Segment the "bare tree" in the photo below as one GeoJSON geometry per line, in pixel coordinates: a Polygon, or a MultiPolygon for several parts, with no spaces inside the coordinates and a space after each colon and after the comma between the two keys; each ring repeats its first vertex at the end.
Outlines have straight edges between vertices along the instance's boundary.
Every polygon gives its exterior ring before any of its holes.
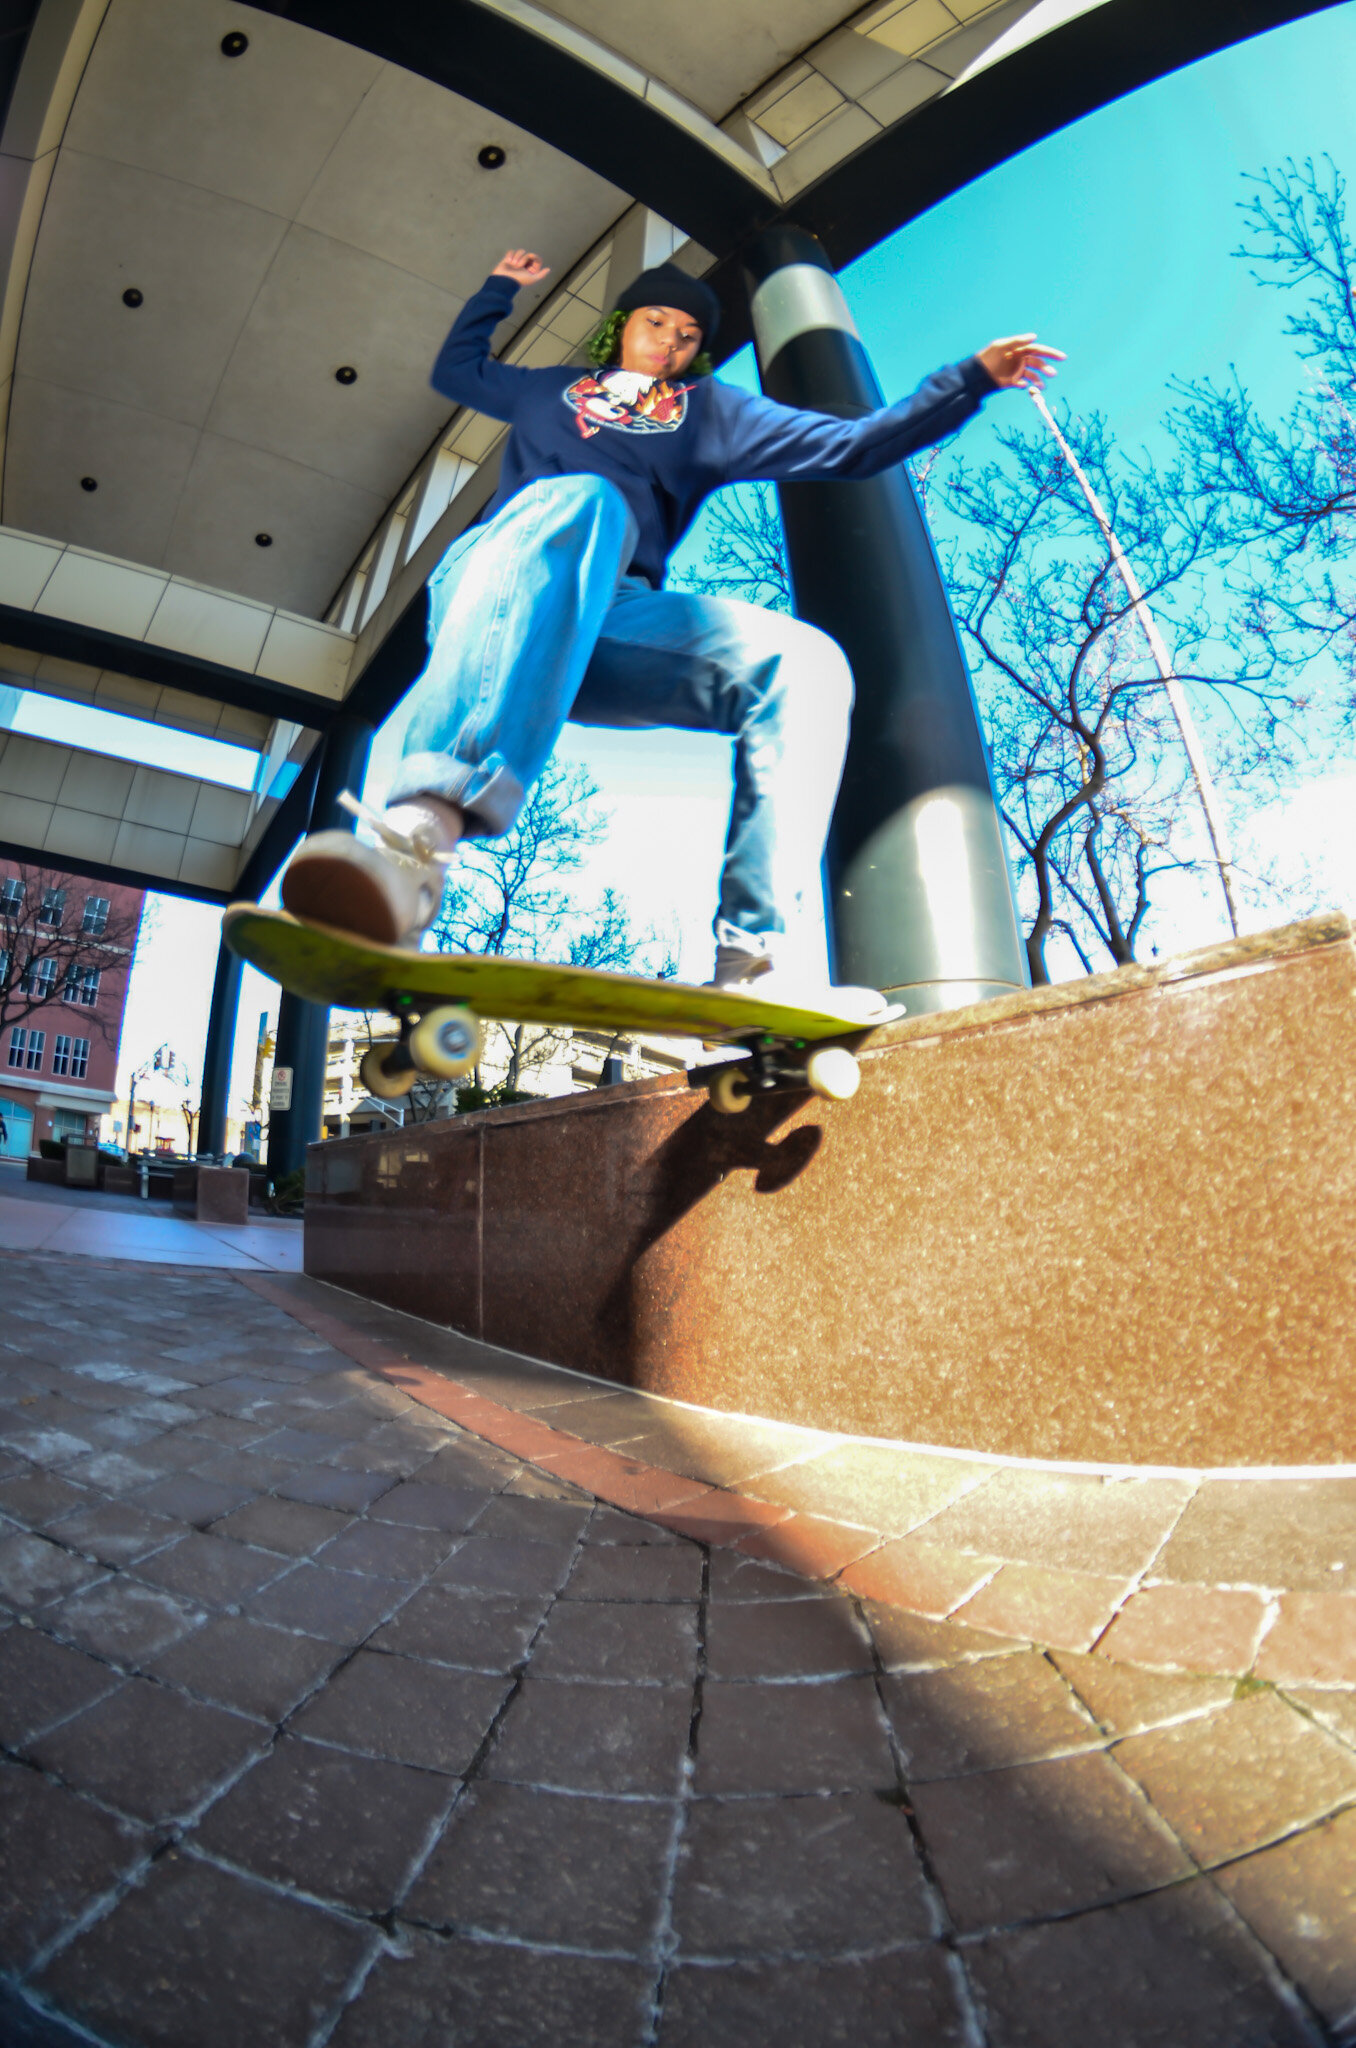
{"type": "MultiPolygon", "coordinates": [[[[1171,872],[1207,874],[1214,860],[1201,825],[1190,767],[1159,671],[1115,562],[1064,451],[1042,432],[1000,433],[1001,458],[974,472],[958,461],[935,491],[964,535],[945,550],[950,597],[974,661],[977,692],[985,711],[1002,814],[1022,855],[1018,876],[1033,983],[1049,980],[1045,949],[1053,934],[1065,936],[1088,972],[1102,951],[1118,966],[1135,959],[1160,879],[1171,872]]],[[[1225,787],[1276,781],[1297,747],[1295,715],[1302,707],[1272,646],[1237,620],[1216,621],[1209,576],[1220,546],[1218,513],[1180,475],[1121,458],[1100,416],[1078,421],[1065,415],[1061,427],[1135,569],[1148,606],[1170,618],[1178,683],[1192,685],[1208,708],[1216,773],[1225,787]]]]}
{"type": "Polygon", "coordinates": [[[1248,604],[1252,631],[1291,653],[1330,655],[1344,687],[1343,701],[1331,707],[1341,725],[1356,725],[1356,578],[1350,570],[1356,535],[1356,244],[1348,228],[1345,181],[1330,157],[1320,164],[1291,160],[1245,180],[1252,190],[1241,204],[1246,239],[1233,254],[1250,265],[1258,284],[1294,295],[1281,327],[1305,368],[1305,384],[1282,417],[1267,419],[1236,374],[1227,385],[1207,380],[1176,386],[1182,401],[1172,423],[1189,463],[1193,488],[1211,505],[1236,562],[1237,586],[1248,604]]]}
{"type": "Polygon", "coordinates": [[[111,1044],[116,1040],[120,1007],[99,1002],[100,976],[113,968],[130,973],[141,924],[139,912],[115,896],[106,896],[67,873],[22,862],[0,876],[0,1030],[23,1022],[54,1004],[74,1005],[90,1028],[111,1044]]]}
{"type": "Polygon", "coordinates": [[[701,568],[675,573],[669,580],[673,587],[751,602],[771,610],[790,612],[793,607],[790,575],[780,518],[772,486],[758,483],[724,489],[710,500],[703,513],[706,529],[706,552],[701,568]]]}
{"type": "MultiPolygon", "coordinates": [[[[439,951],[496,954],[662,976],[676,973],[674,948],[653,929],[637,929],[620,892],[609,886],[596,903],[579,905],[566,884],[582,868],[586,855],[605,839],[607,818],[597,807],[598,788],[582,767],[554,761],[547,764],[510,831],[497,838],[478,838],[462,842],[431,937],[439,951]]],[[[566,1039],[561,1031],[536,1025],[506,1024],[495,1027],[502,1035],[508,1070],[498,1092],[516,1094],[525,1072],[549,1063],[566,1039]]]]}

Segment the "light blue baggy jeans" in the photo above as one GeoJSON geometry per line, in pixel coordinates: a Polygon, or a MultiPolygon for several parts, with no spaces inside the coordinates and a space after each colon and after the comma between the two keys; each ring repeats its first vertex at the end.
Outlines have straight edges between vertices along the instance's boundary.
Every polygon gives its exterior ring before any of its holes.
{"type": "Polygon", "coordinates": [[[387,803],[431,793],[460,805],[474,834],[507,832],[553,749],[564,721],[624,728],[676,727],[725,733],[734,739],[734,785],[716,921],[717,940],[757,951],[786,926],[807,889],[815,887],[846,745],[853,687],[848,661],[833,639],[801,621],[747,603],[653,588],[625,572],[635,541],[634,519],[620,491],[602,477],[573,475],[539,481],[518,492],[491,522],[460,535],[430,579],[429,663],[415,687],[402,758],[387,803]]]}

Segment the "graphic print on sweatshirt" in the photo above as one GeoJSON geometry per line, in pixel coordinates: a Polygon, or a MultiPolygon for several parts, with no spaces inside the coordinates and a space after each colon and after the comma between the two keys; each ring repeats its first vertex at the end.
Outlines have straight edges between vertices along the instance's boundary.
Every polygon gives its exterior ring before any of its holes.
{"type": "Polygon", "coordinates": [[[564,401],[573,409],[581,436],[587,440],[606,427],[636,433],[672,431],[682,425],[686,412],[686,396],[693,387],[657,382],[624,370],[582,377],[563,391],[564,401]]]}

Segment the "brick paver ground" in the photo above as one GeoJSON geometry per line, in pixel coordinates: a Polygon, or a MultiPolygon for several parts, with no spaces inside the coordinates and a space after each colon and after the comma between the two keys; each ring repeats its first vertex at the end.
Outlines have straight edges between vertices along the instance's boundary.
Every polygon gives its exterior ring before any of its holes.
{"type": "MultiPolygon", "coordinates": [[[[1035,1487],[1040,1558],[967,1573],[1021,1519],[1020,1474],[982,1504],[940,1494],[927,1555],[905,1529],[872,1550],[829,1517],[802,1532],[806,1578],[757,1555],[757,1505],[634,1473],[675,1527],[621,1511],[562,1478],[557,1437],[525,1417],[519,1456],[430,1409],[228,1275],[39,1257],[0,1258],[0,2040],[9,2048],[532,2048],[673,2048],[768,2042],[974,2048],[1266,2048],[1356,2042],[1356,1668],[1326,1556],[1308,1573],[1300,1526],[1292,1591],[1267,1606],[1249,1589],[1199,1612],[1176,1583],[1123,1596],[1181,1503],[1143,1495],[1143,1515],[1065,1551],[1049,1486],[1035,1487]],[[949,1620],[903,1609],[891,1588],[926,1577],[949,1620]],[[1161,1668],[1166,1638],[1199,1641],[1206,1669],[1161,1668]]],[[[1221,1495],[1173,1538],[1186,1559],[1210,1512],[1247,1518],[1221,1495]]]]}

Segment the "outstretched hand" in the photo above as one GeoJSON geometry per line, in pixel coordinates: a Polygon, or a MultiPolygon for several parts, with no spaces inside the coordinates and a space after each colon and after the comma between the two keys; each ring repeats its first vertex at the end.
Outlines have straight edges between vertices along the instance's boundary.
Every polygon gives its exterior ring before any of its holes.
{"type": "Polygon", "coordinates": [[[508,278],[520,286],[525,287],[537,284],[549,275],[549,266],[543,264],[534,253],[521,249],[509,249],[490,274],[508,278]]]}
{"type": "Polygon", "coordinates": [[[1067,359],[1064,352],[1038,344],[1034,334],[1023,334],[995,340],[978,352],[978,359],[1000,388],[1024,388],[1040,391],[1046,380],[1056,374],[1053,364],[1067,359]]]}

